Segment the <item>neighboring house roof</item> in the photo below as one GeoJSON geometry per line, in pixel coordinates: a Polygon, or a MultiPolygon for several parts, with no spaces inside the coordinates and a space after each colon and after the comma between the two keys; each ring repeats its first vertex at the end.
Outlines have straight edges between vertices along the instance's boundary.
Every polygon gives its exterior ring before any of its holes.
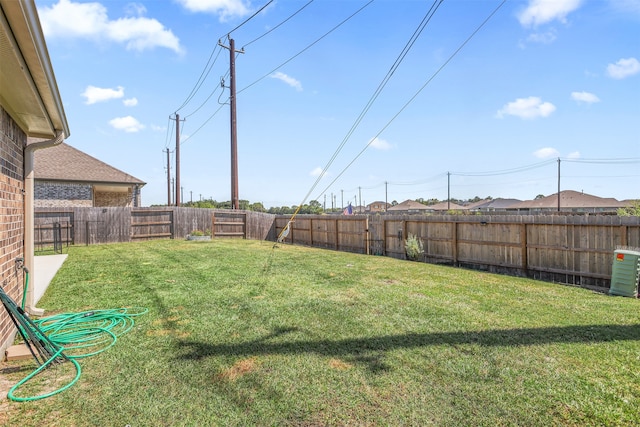
{"type": "MultiPolygon", "coordinates": [[[[614,198],[602,198],[595,196],[571,190],[560,191],[560,208],[571,208],[575,209],[580,208],[617,208],[627,206],[624,202],[619,201],[614,198]]],[[[509,209],[552,209],[558,207],[558,193],[539,199],[526,201],[509,206],[509,209]]]]}
{"type": "Polygon", "coordinates": [[[387,211],[435,211],[458,210],[466,209],[466,208],[455,203],[441,202],[436,204],[430,205],[425,205],[413,200],[409,199],[395,206],[388,208],[387,211]]]}
{"type": "Polygon", "coordinates": [[[456,204],[456,203],[444,201],[439,203],[427,206],[425,207],[429,210],[437,211],[458,210],[463,210],[467,209],[466,207],[456,204]]]}
{"type": "Polygon", "coordinates": [[[0,103],[27,136],[43,138],[55,138],[62,131],[65,137],[69,137],[69,130],[63,106],[50,60],[34,0],[0,0],[0,103]]]}
{"type": "Polygon", "coordinates": [[[383,202],[385,201],[375,201],[366,205],[366,210],[369,211],[378,211],[383,210],[381,211],[387,210],[391,205],[388,203],[383,202]]]}
{"type": "Polygon", "coordinates": [[[399,211],[420,210],[429,210],[429,207],[421,203],[408,199],[394,206],[388,208],[387,211],[399,211]]]}
{"type": "Polygon", "coordinates": [[[496,198],[498,199],[486,200],[480,201],[466,206],[467,209],[472,210],[486,210],[505,209],[510,207],[515,204],[523,202],[518,199],[510,199],[496,198]]]}
{"type": "Polygon", "coordinates": [[[144,182],[101,161],[65,143],[43,150],[39,150],[35,151],[35,180],[51,180],[119,184],[133,184],[144,185],[144,182]]]}

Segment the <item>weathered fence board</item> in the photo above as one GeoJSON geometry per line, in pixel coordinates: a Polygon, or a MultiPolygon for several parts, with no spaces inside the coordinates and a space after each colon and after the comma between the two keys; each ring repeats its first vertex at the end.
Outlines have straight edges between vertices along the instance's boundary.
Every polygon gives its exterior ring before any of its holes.
{"type": "MultiPolygon", "coordinates": [[[[336,250],[406,259],[405,242],[410,233],[421,239],[424,249],[423,261],[474,268],[584,286],[604,288],[609,286],[614,250],[619,247],[640,248],[640,218],[590,215],[489,215],[485,216],[437,215],[428,216],[408,215],[298,215],[291,224],[290,231],[283,242],[336,250]]],[[[212,231],[215,237],[233,237],[275,241],[289,221],[289,216],[225,210],[169,207],[165,208],[112,208],[36,209],[36,220],[37,240],[46,241],[47,228],[53,223],[67,221],[67,239],[74,244],[107,243],[156,238],[184,238],[193,230],[212,231]]]]}
{"type": "MultiPolygon", "coordinates": [[[[368,221],[367,217],[355,216],[302,215],[297,215],[291,224],[289,233],[284,240],[285,243],[297,244],[356,253],[367,253],[369,237],[367,227],[368,221]]],[[[289,221],[291,217],[279,216],[275,220],[275,233],[278,237],[289,221]]]]}
{"type": "Polygon", "coordinates": [[[219,212],[211,214],[211,219],[212,237],[217,238],[239,238],[246,239],[247,234],[246,230],[247,214],[243,212],[239,213],[235,212],[219,212]]]}

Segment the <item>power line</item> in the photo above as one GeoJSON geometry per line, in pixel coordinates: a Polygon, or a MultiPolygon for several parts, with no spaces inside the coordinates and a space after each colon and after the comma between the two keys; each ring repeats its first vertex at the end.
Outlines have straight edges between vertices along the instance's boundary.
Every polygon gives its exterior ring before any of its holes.
{"type": "MultiPolygon", "coordinates": [[[[314,190],[326,173],[326,172],[362,121],[369,110],[399,66],[416,40],[444,0],[436,0],[426,14],[408,41],[379,85],[370,98],[350,129],[347,133],[330,159],[327,163],[311,188],[305,199],[309,197],[310,193],[314,190]]],[[[353,162],[353,160],[320,194],[318,197],[326,192],[331,185],[340,177],[353,162]]],[[[376,139],[374,138],[369,142],[368,146],[376,139]]]]}
{"type": "Polygon", "coordinates": [[[194,136],[221,110],[226,104],[223,104],[219,106],[219,107],[208,119],[203,122],[203,124],[181,142],[181,145],[185,143],[191,139],[194,136]]]}
{"type": "MultiPolygon", "coordinates": [[[[371,0],[355,12],[312,43],[280,65],[259,79],[255,81],[245,88],[238,91],[238,94],[259,82],[270,75],[284,65],[291,61],[314,45],[348,21],[374,1],[375,0],[371,0]]],[[[181,144],[186,142],[205,126],[221,109],[220,106],[210,117],[188,137],[181,144]]],[[[199,107],[188,115],[185,117],[188,117],[194,114],[206,104],[217,90],[216,88],[199,107]]],[[[294,16],[303,9],[310,4],[314,0],[312,0],[280,24],[281,25],[294,16]]],[[[199,80],[200,86],[196,85],[198,89],[203,84],[200,80],[204,81],[203,76],[205,73],[204,70],[199,80]]],[[[191,95],[181,108],[195,95],[193,90],[191,95]]],[[[204,77],[206,78],[215,61],[213,62],[209,68],[204,77]]],[[[232,30],[229,34],[239,28],[239,26],[232,30]]],[[[219,51],[216,56],[216,60],[220,53],[219,51]]],[[[258,39],[255,39],[249,43],[250,44],[258,39]]],[[[261,9],[261,10],[269,4],[270,2],[261,9]]],[[[266,32],[264,35],[259,37],[260,38],[267,34],[266,32]]],[[[229,70],[224,76],[228,75],[229,70]]],[[[214,52],[212,52],[212,57],[214,52]]]]}
{"type": "Polygon", "coordinates": [[[201,74],[196,83],[187,97],[180,106],[174,111],[178,112],[187,105],[199,90],[215,63],[222,49],[216,44],[212,51],[206,64],[201,74]],[[220,50],[219,51],[212,63],[212,59],[216,50],[220,50]]]}
{"type": "Polygon", "coordinates": [[[171,116],[169,116],[168,119],[167,127],[167,131],[165,139],[165,149],[169,147],[169,136],[171,132],[173,129],[173,122],[171,118],[171,116]]]}
{"type": "Polygon", "coordinates": [[[431,76],[422,86],[401,108],[354,158],[319,195],[321,195],[327,191],[344,173],[366,150],[391,124],[418,96],[430,83],[449,63],[487,23],[508,0],[503,0],[489,15],[471,34],[449,57],[431,76]]]}
{"type": "Polygon", "coordinates": [[[509,174],[521,172],[533,169],[542,167],[557,162],[557,159],[552,159],[530,165],[523,166],[515,168],[508,169],[496,171],[480,172],[467,173],[461,172],[451,172],[450,175],[471,177],[488,176],[493,176],[509,174]]]}
{"type": "Polygon", "coordinates": [[[259,40],[274,31],[281,26],[294,17],[313,2],[315,0],[310,0],[303,6],[283,21],[278,24],[269,30],[258,37],[245,44],[243,47],[243,49],[249,45],[259,40]]]}
{"type": "Polygon", "coordinates": [[[269,0],[266,4],[259,9],[253,14],[248,18],[240,24],[224,35],[218,38],[221,40],[224,36],[228,36],[228,37],[235,31],[244,25],[256,16],[261,12],[268,6],[273,2],[273,0],[269,0]]]}
{"type": "MultiPolygon", "coordinates": [[[[187,105],[200,89],[216,62],[219,55],[222,50],[218,42],[214,47],[204,68],[200,76],[189,94],[183,103],[175,110],[178,112],[187,105]],[[218,53],[212,63],[212,59],[217,49],[218,53]]],[[[226,34],[229,35],[236,30],[248,22],[273,2],[273,0],[271,0],[263,6],[247,19],[226,34]]],[[[204,103],[193,112],[186,116],[192,115],[202,107],[204,103]]],[[[218,40],[220,40],[226,35],[222,35],[218,40]]]]}
{"type": "Polygon", "coordinates": [[[294,55],[279,65],[275,68],[252,83],[242,89],[238,91],[238,94],[248,89],[272,74],[280,68],[293,60],[309,49],[355,16],[372,3],[375,0],[371,0],[363,6],[331,29],[319,38],[294,55]]]}
{"type": "Polygon", "coordinates": [[[562,158],[561,160],[565,162],[580,163],[605,164],[629,164],[640,163],[640,158],[622,158],[600,159],[586,159],[562,158]]]}

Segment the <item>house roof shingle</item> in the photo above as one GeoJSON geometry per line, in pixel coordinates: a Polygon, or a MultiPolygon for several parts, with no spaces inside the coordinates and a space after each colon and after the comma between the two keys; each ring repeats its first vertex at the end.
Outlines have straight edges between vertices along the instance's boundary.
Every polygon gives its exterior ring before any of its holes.
{"type": "MultiPolygon", "coordinates": [[[[603,198],[580,192],[571,190],[560,191],[560,204],[561,208],[615,208],[624,207],[626,203],[618,201],[614,198],[603,198]]],[[[558,193],[539,199],[525,201],[511,205],[508,209],[544,209],[557,208],[558,202],[558,193]]]]}
{"type": "Polygon", "coordinates": [[[134,184],[145,185],[146,183],[95,158],[65,143],[53,147],[35,151],[35,179],[44,180],[70,181],[100,183],[121,184],[134,184]]]}

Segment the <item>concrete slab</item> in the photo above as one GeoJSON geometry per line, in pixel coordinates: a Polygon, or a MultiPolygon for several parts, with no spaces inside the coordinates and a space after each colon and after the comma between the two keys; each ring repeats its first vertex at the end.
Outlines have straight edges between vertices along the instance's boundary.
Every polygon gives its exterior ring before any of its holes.
{"type": "Polygon", "coordinates": [[[28,284],[33,287],[34,297],[34,305],[36,305],[43,295],[57,272],[60,269],[67,257],[67,254],[60,254],[56,255],[35,256],[34,261],[33,283],[28,284]]]}
{"type": "Polygon", "coordinates": [[[18,345],[14,345],[10,347],[6,350],[6,360],[8,361],[28,359],[33,357],[27,346],[24,344],[20,344],[18,345]]]}

